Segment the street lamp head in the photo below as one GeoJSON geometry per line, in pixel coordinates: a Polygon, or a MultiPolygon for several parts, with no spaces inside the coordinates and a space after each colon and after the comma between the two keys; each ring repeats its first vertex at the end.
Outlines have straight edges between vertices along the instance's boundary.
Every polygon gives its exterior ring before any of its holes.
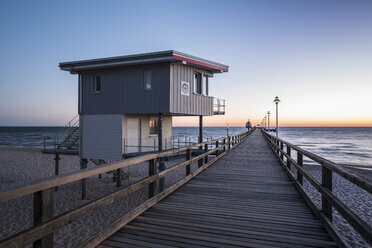
{"type": "Polygon", "coordinates": [[[269,110],[267,113],[267,115],[270,115],[271,114],[269,110]]]}
{"type": "Polygon", "coordinates": [[[273,102],[276,104],[278,104],[280,101],[278,96],[276,96],[273,102]]]}

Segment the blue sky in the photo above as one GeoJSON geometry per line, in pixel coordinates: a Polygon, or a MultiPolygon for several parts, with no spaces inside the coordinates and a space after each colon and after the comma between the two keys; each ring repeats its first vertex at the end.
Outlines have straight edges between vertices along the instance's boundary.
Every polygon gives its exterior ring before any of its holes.
{"type": "MultiPolygon", "coordinates": [[[[226,116],[206,117],[205,124],[210,125],[242,125],[249,118],[258,124],[269,109],[274,114],[273,98],[277,95],[281,98],[280,109],[281,125],[357,125],[372,126],[372,105],[370,101],[372,94],[372,1],[202,1],[4,1],[0,1],[0,125],[63,125],[77,113],[77,76],[59,71],[58,62],[173,49],[230,65],[230,72],[215,76],[211,81],[210,90],[211,96],[227,99],[227,112],[226,116]]],[[[195,118],[177,119],[173,121],[177,125],[198,125],[195,118]]]]}

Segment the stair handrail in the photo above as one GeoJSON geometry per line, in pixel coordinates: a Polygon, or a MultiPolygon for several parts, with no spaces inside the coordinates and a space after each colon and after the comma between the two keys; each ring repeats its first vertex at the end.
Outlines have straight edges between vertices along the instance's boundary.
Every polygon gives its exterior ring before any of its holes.
{"type": "Polygon", "coordinates": [[[67,128],[62,135],[62,137],[67,136],[73,132],[72,130],[75,130],[79,125],[79,118],[76,117],[80,116],[78,114],[68,122],[64,127],[65,128],[67,128]],[[72,122],[72,126],[71,124],[72,122]]]}

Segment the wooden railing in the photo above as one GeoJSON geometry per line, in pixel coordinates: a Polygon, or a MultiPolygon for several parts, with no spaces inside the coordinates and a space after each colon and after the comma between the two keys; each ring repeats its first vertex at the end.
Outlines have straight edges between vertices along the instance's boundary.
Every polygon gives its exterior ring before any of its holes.
{"type": "Polygon", "coordinates": [[[275,153],[288,174],[295,184],[296,187],[305,199],[308,204],[315,214],[321,221],[334,240],[342,247],[348,247],[340,234],[336,231],[332,222],[332,207],[334,207],[363,238],[372,246],[372,227],[366,222],[332,192],[332,173],[336,173],[367,192],[372,194],[372,180],[363,177],[330,161],[298,147],[277,137],[273,136],[262,130],[266,139],[275,153]],[[304,176],[308,181],[321,195],[321,208],[317,207],[305,192],[303,186],[303,180],[304,176]],[[303,160],[304,156],[317,163],[321,166],[321,183],[303,167],[303,160]],[[296,151],[298,160],[294,160],[291,155],[292,150],[296,151]],[[294,175],[291,170],[292,164],[297,171],[297,175],[294,175]],[[286,146],[286,152],[284,148],[286,146]]]}
{"type": "Polygon", "coordinates": [[[34,225],[33,227],[5,239],[0,242],[0,247],[21,247],[31,243],[36,247],[53,247],[53,232],[84,216],[142,188],[148,185],[148,200],[134,209],[102,231],[98,233],[85,242],[81,247],[92,247],[100,243],[142,213],[194,177],[243,141],[253,130],[244,133],[221,138],[189,146],[158,153],[150,154],[124,160],[96,168],[88,169],[84,169],[78,172],[53,177],[31,184],[25,185],[9,190],[0,193],[0,203],[6,201],[24,196],[30,194],[34,194],[34,225]],[[53,196],[55,187],[97,175],[138,164],[147,161],[149,165],[149,175],[145,178],[138,181],[124,188],[77,208],[53,217],[53,207],[54,203],[53,196]],[[184,167],[186,168],[186,176],[160,193],[157,189],[159,179],[163,178],[168,174],[184,167]],[[160,172],[157,169],[157,160],[181,152],[186,152],[186,161],[185,161],[160,172]],[[191,157],[191,150],[202,146],[204,153],[195,157],[191,157]],[[191,171],[191,162],[198,161],[198,169],[191,171]],[[209,160],[209,155],[216,155],[213,159],[209,160]],[[213,144],[215,148],[209,149],[209,144],[213,144]]]}

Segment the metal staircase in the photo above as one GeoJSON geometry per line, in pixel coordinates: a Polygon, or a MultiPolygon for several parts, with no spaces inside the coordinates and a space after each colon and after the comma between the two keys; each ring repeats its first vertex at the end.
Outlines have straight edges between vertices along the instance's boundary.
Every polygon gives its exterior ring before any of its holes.
{"type": "Polygon", "coordinates": [[[44,152],[49,151],[53,153],[53,151],[58,151],[63,153],[63,151],[70,152],[78,153],[79,147],[79,133],[80,135],[79,120],[78,116],[77,114],[74,118],[65,125],[65,130],[62,134],[57,136],[51,137],[44,136],[44,152]],[[59,141],[62,140],[62,142],[59,141]]]}
{"type": "Polygon", "coordinates": [[[67,128],[67,129],[62,136],[64,138],[62,142],[59,145],[58,143],[57,149],[78,149],[79,137],[79,129],[80,131],[79,124],[79,120],[78,116],[80,115],[76,115],[72,120],[67,123],[65,127],[67,128]]]}

